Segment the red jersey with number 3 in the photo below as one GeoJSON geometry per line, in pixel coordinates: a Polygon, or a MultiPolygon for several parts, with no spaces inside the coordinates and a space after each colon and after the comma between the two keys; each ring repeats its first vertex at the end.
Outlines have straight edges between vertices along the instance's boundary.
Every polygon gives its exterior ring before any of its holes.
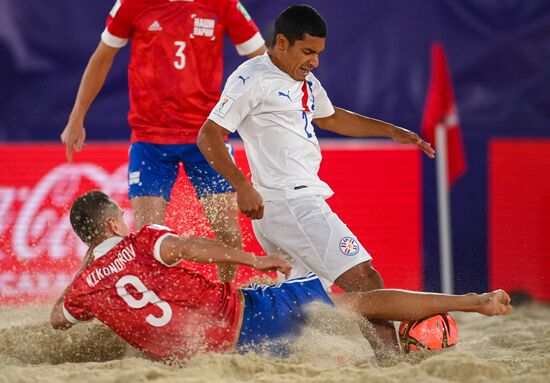
{"type": "Polygon", "coordinates": [[[223,70],[223,51],[224,33],[227,33],[241,55],[250,54],[263,46],[264,42],[254,22],[240,3],[236,0],[117,0],[109,15],[106,28],[102,35],[102,41],[108,46],[119,48],[131,40],[131,51],[128,72],[130,100],[129,123],[132,129],[132,143],[137,141],[161,144],[176,144],[195,143],[198,131],[219,99],[223,70]]]}
{"type": "Polygon", "coordinates": [[[125,237],[111,237],[93,250],[94,260],[75,279],[69,287],[64,303],[63,312],[68,321],[76,323],[96,318],[108,326],[129,343],[155,359],[185,359],[197,353],[210,351],[221,352],[229,350],[234,346],[236,340],[241,308],[240,293],[229,283],[211,282],[200,275],[182,267],[167,267],[160,257],[160,244],[166,237],[176,235],[172,230],[159,225],[148,225],[138,232],[125,237]]]}

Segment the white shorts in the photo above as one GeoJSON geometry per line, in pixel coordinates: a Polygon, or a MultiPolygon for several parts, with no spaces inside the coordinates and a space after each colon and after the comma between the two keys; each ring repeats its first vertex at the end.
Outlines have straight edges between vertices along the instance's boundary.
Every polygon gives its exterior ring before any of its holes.
{"type": "Polygon", "coordinates": [[[307,196],[294,199],[271,201],[265,201],[264,216],[261,220],[253,220],[253,228],[258,241],[268,255],[286,255],[293,264],[291,278],[303,276],[312,271],[320,277],[325,287],[329,287],[337,278],[354,266],[373,259],[349,229],[330,208],[323,198],[317,196],[307,196]]]}

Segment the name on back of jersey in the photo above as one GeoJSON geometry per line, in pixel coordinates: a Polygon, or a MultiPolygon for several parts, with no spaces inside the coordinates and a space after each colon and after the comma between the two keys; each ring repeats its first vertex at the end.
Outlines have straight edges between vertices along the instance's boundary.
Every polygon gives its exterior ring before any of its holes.
{"type": "Polygon", "coordinates": [[[117,273],[121,271],[126,268],[126,263],[131,261],[136,258],[136,253],[132,245],[130,244],[116,254],[116,259],[108,264],[107,266],[95,268],[86,278],[86,282],[90,287],[94,287],[103,279],[113,274],[117,273]]]}

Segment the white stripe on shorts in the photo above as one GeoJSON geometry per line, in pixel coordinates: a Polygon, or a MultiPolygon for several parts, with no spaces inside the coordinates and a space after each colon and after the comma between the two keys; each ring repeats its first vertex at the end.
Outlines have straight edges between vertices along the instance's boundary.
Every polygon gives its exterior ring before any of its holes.
{"type": "Polygon", "coordinates": [[[277,287],[279,287],[283,284],[287,284],[305,282],[314,280],[319,278],[315,273],[311,272],[309,272],[309,273],[302,277],[298,277],[290,279],[286,281],[284,281],[278,284],[277,287]]]}

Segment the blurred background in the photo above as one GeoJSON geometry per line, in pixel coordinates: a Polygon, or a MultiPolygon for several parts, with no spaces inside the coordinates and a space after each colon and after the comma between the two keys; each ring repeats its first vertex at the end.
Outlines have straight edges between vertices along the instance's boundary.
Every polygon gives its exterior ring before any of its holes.
{"type": "MultiPolygon", "coordinates": [[[[335,105],[419,132],[430,81],[432,44],[437,41],[444,47],[452,80],[467,169],[450,188],[454,290],[458,293],[498,288],[525,292],[537,300],[550,301],[550,91],[550,3],[546,0],[321,0],[308,2],[322,14],[328,25],[327,44],[316,73],[335,105]]],[[[84,250],[71,233],[66,210],[76,195],[91,188],[100,188],[116,196],[126,208],[126,164],[130,130],[127,123],[128,97],[126,68],[129,48],[121,49],[100,96],[95,101],[86,120],[88,147],[68,166],[59,136],[66,123],[85,65],[98,43],[113,0],[50,0],[45,4],[30,0],[0,0],[0,302],[10,303],[38,299],[62,291],[77,268],[84,250]]],[[[328,202],[371,253],[388,286],[437,291],[441,290],[435,164],[414,147],[404,147],[385,140],[348,140],[317,130],[324,153],[320,176],[332,186],[336,194],[328,202]]],[[[211,235],[186,179],[180,180],[174,194],[168,223],[187,235],[211,235]]],[[[291,1],[241,0],[268,41],[274,19],[291,1]]],[[[228,40],[225,49],[225,75],[230,74],[243,60],[228,40]]],[[[242,219],[247,249],[261,252],[250,231],[249,221],[242,219]]],[[[237,164],[247,170],[245,155],[237,142],[237,164]]],[[[238,280],[243,284],[251,275],[250,270],[242,270],[238,280]]]]}

